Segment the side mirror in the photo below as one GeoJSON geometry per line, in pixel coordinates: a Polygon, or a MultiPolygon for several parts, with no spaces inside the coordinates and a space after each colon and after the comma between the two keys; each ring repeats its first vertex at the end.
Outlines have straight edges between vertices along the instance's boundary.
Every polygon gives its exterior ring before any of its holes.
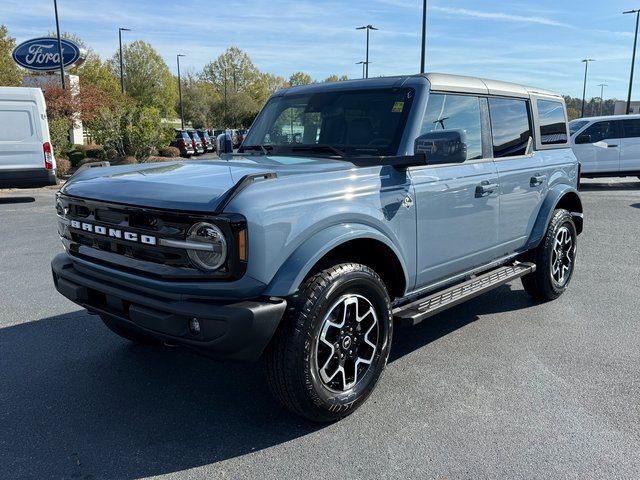
{"type": "Polygon", "coordinates": [[[425,154],[427,165],[450,163],[461,163],[467,160],[467,151],[466,136],[463,130],[440,130],[427,133],[416,138],[414,145],[414,154],[425,154]]]}
{"type": "Polygon", "coordinates": [[[219,135],[216,139],[217,154],[219,155],[233,153],[233,147],[231,135],[226,132],[219,135]]]}
{"type": "Polygon", "coordinates": [[[587,134],[581,134],[576,137],[575,143],[578,144],[589,144],[593,143],[591,137],[591,135],[587,134]]]}

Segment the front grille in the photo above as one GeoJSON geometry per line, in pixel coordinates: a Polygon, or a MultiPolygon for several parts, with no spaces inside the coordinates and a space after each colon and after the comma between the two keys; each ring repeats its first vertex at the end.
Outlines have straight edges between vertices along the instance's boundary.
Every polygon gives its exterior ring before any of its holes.
{"type": "Polygon", "coordinates": [[[246,220],[240,215],[223,215],[214,217],[197,213],[161,210],[88,200],[58,195],[58,213],[63,212],[65,221],[60,230],[60,234],[66,244],[68,252],[73,256],[96,263],[103,264],[123,270],[133,271],[146,276],[186,280],[201,279],[240,278],[246,268],[246,263],[238,260],[236,252],[238,232],[246,228],[246,220]],[[191,265],[186,249],[170,247],[158,244],[159,239],[184,241],[190,226],[203,221],[212,222],[221,228],[228,240],[229,249],[227,262],[218,272],[203,272],[191,265]],[[88,231],[77,225],[91,224],[97,231],[88,231]],[[137,242],[124,238],[125,232],[136,236],[137,242]],[[120,238],[110,235],[112,231],[120,232],[120,238]],[[139,241],[144,238],[149,242],[155,239],[153,244],[139,241]]]}

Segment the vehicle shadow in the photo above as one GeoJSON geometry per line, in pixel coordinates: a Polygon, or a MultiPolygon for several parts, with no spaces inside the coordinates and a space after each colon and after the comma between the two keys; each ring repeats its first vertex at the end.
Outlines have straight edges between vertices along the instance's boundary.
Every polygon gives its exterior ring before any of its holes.
{"type": "MultiPolygon", "coordinates": [[[[110,333],[97,317],[79,311],[0,329],[0,460],[3,478],[106,478],[131,479],[180,471],[243,455],[307,435],[323,427],[300,419],[284,410],[270,395],[259,365],[217,362],[177,349],[134,346],[110,333]]],[[[393,361],[477,319],[478,315],[529,307],[532,303],[523,292],[509,292],[506,286],[412,328],[397,328],[392,355],[393,361]]]]}
{"type": "Polygon", "coordinates": [[[471,323],[475,322],[482,315],[515,311],[535,306],[536,302],[523,290],[514,290],[507,284],[474,299],[427,319],[416,326],[395,328],[392,349],[390,355],[389,362],[393,362],[414,351],[471,323]]]}
{"type": "Polygon", "coordinates": [[[0,197],[0,205],[3,204],[13,204],[28,203],[32,203],[36,201],[34,197],[28,196],[19,196],[15,197],[0,197]]]}

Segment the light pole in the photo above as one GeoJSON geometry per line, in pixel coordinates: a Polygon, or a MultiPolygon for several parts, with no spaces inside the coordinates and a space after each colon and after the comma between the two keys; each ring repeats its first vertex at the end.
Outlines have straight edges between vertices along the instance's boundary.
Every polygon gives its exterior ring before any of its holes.
{"type": "Polygon", "coordinates": [[[177,63],[178,80],[179,92],[180,114],[181,118],[181,129],[184,129],[184,114],[182,96],[181,85],[180,62],[180,57],[183,57],[187,55],[182,54],[178,54],[176,55],[177,63]]]}
{"type": "Polygon", "coordinates": [[[58,49],[60,65],[61,80],[61,84],[63,91],[66,87],[65,80],[64,67],[63,52],[61,38],[59,23],[58,11],[57,6],[57,0],[54,0],[54,6],[57,36],[58,49]]]}
{"type": "Polygon", "coordinates": [[[601,87],[601,92],[600,99],[601,97],[600,108],[600,116],[602,116],[603,112],[603,107],[604,97],[603,99],[604,92],[604,88],[608,86],[607,84],[602,83],[602,84],[597,85],[601,87]]]}
{"type": "Polygon", "coordinates": [[[589,62],[591,62],[596,61],[593,59],[583,59],[582,62],[585,63],[585,72],[584,76],[583,93],[582,102],[581,117],[584,117],[585,111],[586,84],[587,80],[588,66],[589,62]]]}
{"type": "Polygon", "coordinates": [[[356,30],[366,30],[366,48],[365,71],[365,78],[368,78],[369,74],[368,67],[369,63],[369,41],[370,31],[373,30],[378,30],[378,28],[376,28],[369,24],[369,25],[358,27],[357,26],[356,30]]]}
{"type": "Polygon", "coordinates": [[[629,114],[631,110],[631,100],[633,80],[635,64],[636,50],[637,45],[638,29],[640,18],[640,10],[632,10],[623,12],[623,14],[636,14],[636,23],[634,40],[632,58],[630,77],[626,110],[626,114],[629,114]]]}
{"type": "Polygon", "coordinates": [[[369,64],[367,63],[371,63],[372,62],[360,61],[355,63],[358,65],[362,65],[362,78],[365,78],[365,66],[369,64]]]}
{"type": "Polygon", "coordinates": [[[121,92],[123,93],[125,92],[124,79],[123,65],[122,44],[122,32],[125,31],[131,31],[130,29],[126,28],[120,28],[118,29],[119,37],[119,52],[120,70],[120,74],[121,92]]]}
{"type": "Polygon", "coordinates": [[[427,0],[423,0],[423,5],[422,28],[422,37],[421,60],[421,66],[420,73],[425,73],[425,67],[426,47],[427,11],[427,0]]]}

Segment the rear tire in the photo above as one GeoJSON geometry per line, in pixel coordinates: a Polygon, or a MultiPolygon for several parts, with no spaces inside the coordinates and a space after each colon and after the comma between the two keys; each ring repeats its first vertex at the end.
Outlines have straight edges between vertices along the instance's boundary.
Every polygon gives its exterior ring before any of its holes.
{"type": "Polygon", "coordinates": [[[288,310],[266,353],[268,383],[273,394],[287,409],[310,420],[318,422],[332,422],[351,414],[368,398],[378,381],[386,365],[390,349],[393,327],[389,295],[380,277],[371,269],[363,265],[348,263],[331,267],[307,279],[290,301],[288,310]]]}
{"type": "Polygon", "coordinates": [[[106,317],[101,316],[103,323],[114,333],[119,336],[136,344],[149,345],[159,345],[161,342],[154,338],[132,329],[121,323],[106,317]]]}
{"type": "Polygon", "coordinates": [[[572,217],[568,210],[558,209],[554,213],[545,235],[539,246],[526,256],[526,260],[534,262],[537,268],[535,272],[520,278],[526,292],[537,300],[547,301],[556,299],[567,289],[572,277],[575,266],[575,260],[577,249],[577,231],[572,217]]]}

